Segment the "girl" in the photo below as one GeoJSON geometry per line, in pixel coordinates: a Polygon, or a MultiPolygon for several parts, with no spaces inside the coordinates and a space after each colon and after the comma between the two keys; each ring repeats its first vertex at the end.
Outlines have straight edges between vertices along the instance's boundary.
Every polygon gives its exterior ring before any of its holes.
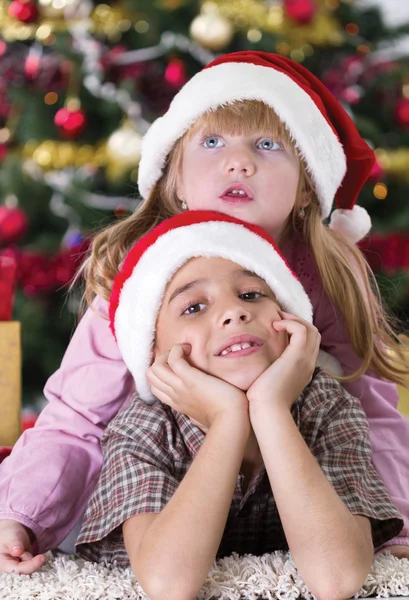
{"type": "Polygon", "coordinates": [[[213,209],[261,226],[273,236],[308,293],[314,309],[314,322],[322,337],[322,348],[337,358],[343,369],[345,389],[359,398],[368,417],[373,448],[373,461],[405,522],[400,536],[389,541],[386,547],[401,556],[409,556],[409,456],[406,449],[409,438],[409,424],[398,412],[396,382],[407,384],[408,371],[376,293],[370,288],[374,281],[360,252],[345,235],[356,241],[366,234],[371,223],[365,211],[354,202],[372,167],[375,155],[359,135],[351,119],[321,82],[300,65],[277,55],[258,52],[240,52],[219,57],[186,84],[175,98],[167,113],[153,124],[145,137],[139,172],[139,187],[145,201],[134,215],[109,227],[93,240],[92,253],[83,270],[87,281],[87,298],[92,305],[79,324],[58,371],[49,380],[44,391],[49,401],[33,429],[25,432],[0,470],[0,570],[32,573],[45,559],[40,553],[59,544],[78,521],[85,508],[100,472],[102,457],[99,443],[103,430],[122,405],[127,405],[136,390],[107,324],[107,304],[113,280],[127,251],[139,238],[165,218],[188,209],[213,209]],[[333,213],[331,229],[322,223],[328,216],[335,197],[339,210],[333,213]]]}
{"type": "Polygon", "coordinates": [[[189,211],[164,221],[132,247],[113,285],[109,310],[111,326],[124,359],[139,388],[131,405],[110,422],[102,439],[104,462],[101,476],[87,510],[77,549],[85,559],[131,567],[150,600],[196,598],[215,558],[233,553],[258,555],[289,548],[304,581],[317,598],[343,599],[353,596],[363,584],[373,559],[373,547],[396,535],[403,525],[371,462],[368,425],[361,404],[323,370],[311,368],[310,356],[317,357],[320,341],[318,330],[312,325],[312,308],[307,295],[288,267],[271,237],[262,229],[212,211],[189,211]],[[191,421],[205,423],[198,429],[191,421]],[[142,401],[154,402],[147,408],[142,401]]]}

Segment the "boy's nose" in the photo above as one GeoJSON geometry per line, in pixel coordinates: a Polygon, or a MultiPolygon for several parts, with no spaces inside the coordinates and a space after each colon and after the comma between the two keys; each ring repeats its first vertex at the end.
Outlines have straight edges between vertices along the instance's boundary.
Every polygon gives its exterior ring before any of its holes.
{"type": "Polygon", "coordinates": [[[237,306],[235,307],[230,307],[224,311],[221,317],[221,325],[224,327],[231,325],[236,325],[242,323],[247,323],[250,319],[250,313],[241,306],[237,306]]]}

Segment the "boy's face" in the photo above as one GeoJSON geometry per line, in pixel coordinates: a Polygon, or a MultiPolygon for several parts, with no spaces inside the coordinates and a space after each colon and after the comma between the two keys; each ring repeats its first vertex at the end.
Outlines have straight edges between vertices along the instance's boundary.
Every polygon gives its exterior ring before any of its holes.
{"type": "Polygon", "coordinates": [[[236,136],[214,132],[211,136],[203,136],[200,132],[186,141],[182,158],[181,173],[177,189],[178,197],[187,203],[189,210],[214,210],[262,227],[266,231],[277,241],[279,241],[295,203],[300,175],[300,162],[292,150],[280,141],[261,133],[236,136]],[[231,190],[241,186],[241,191],[237,193],[231,190]]]}
{"type": "Polygon", "coordinates": [[[155,356],[165,353],[176,344],[189,343],[192,351],[188,358],[189,363],[203,371],[224,380],[245,391],[283,352],[288,344],[287,332],[276,332],[271,325],[276,320],[281,320],[279,308],[274,295],[264,280],[233,262],[220,258],[194,258],[181,267],[168,285],[157,321],[156,333],[155,356]]]}

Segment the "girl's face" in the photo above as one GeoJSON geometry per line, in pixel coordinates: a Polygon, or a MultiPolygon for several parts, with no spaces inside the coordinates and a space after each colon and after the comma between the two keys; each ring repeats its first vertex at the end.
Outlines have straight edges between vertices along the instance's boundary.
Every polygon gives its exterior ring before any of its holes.
{"type": "Polygon", "coordinates": [[[276,320],[281,320],[277,303],[274,295],[264,280],[235,263],[221,258],[196,258],[183,265],[168,285],[157,321],[156,330],[155,356],[165,353],[176,344],[189,344],[192,349],[187,361],[197,368],[245,390],[283,353],[288,344],[287,332],[276,332],[271,325],[276,320]]]}
{"type": "Polygon", "coordinates": [[[233,216],[249,223],[260,226],[279,242],[295,203],[300,175],[300,161],[291,148],[276,136],[272,136],[263,132],[235,135],[215,130],[213,133],[199,131],[186,139],[182,156],[181,170],[177,187],[177,194],[180,200],[185,201],[190,210],[212,210],[233,216]]]}

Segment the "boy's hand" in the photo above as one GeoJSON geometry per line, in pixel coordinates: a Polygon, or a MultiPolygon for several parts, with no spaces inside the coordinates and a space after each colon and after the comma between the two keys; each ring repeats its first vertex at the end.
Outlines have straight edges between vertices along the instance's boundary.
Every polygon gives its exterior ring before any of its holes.
{"type": "Polygon", "coordinates": [[[45,554],[32,555],[32,547],[28,532],[25,526],[18,522],[13,520],[0,520],[0,572],[8,573],[31,574],[42,566],[46,560],[45,554]]]}
{"type": "Polygon", "coordinates": [[[303,319],[289,313],[281,312],[282,320],[273,322],[273,328],[277,331],[287,331],[289,338],[289,344],[281,356],[257,378],[247,391],[247,395],[250,405],[250,411],[264,403],[279,403],[289,408],[311,381],[315,368],[321,337],[316,327],[303,319]]]}
{"type": "Polygon", "coordinates": [[[216,377],[211,376],[192,366],[187,362],[186,357],[190,352],[191,346],[186,344],[182,345],[177,344],[170,351],[158,357],[147,372],[147,379],[151,387],[152,393],[162,402],[177,411],[186,415],[196,424],[205,430],[209,428],[216,417],[225,412],[231,413],[236,420],[240,414],[245,415],[248,419],[248,401],[244,392],[232,385],[216,377]]]}

